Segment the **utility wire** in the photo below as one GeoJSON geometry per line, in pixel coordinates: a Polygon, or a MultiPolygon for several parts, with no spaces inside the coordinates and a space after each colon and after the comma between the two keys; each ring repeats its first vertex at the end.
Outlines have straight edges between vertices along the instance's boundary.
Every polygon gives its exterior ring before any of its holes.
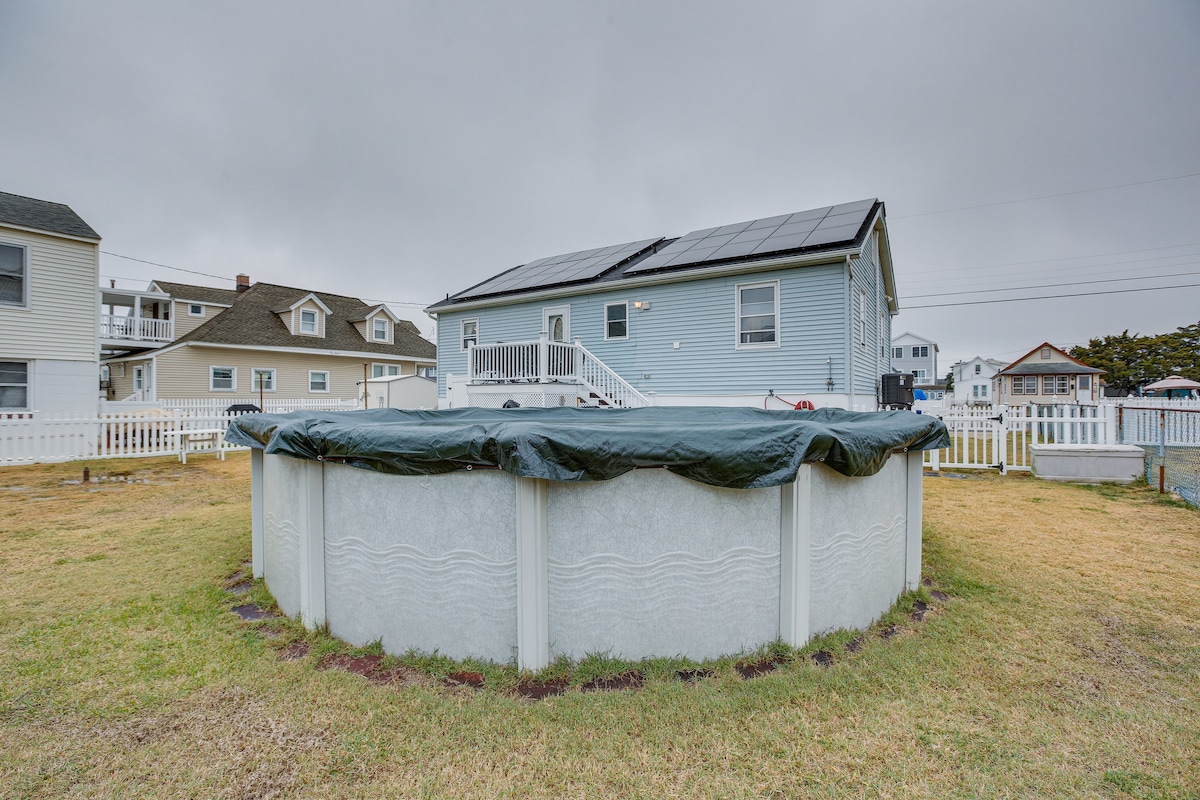
{"type": "Polygon", "coordinates": [[[1042,296],[957,302],[929,304],[903,307],[909,310],[913,309],[945,307],[1002,303],[1011,303],[1034,300],[1047,299],[1058,299],[1091,296],[1167,290],[1200,287],[1199,283],[1160,287],[1151,287],[1089,292],[1042,296]]]}
{"type": "Polygon", "coordinates": [[[906,219],[970,210],[1017,204],[1055,198],[1107,191],[1122,188],[1179,180],[1200,176],[1199,172],[1156,179],[1057,193],[1018,199],[992,202],[979,204],[891,217],[892,220],[906,219]]]}
{"type": "MultiPolygon", "coordinates": [[[[1047,259],[984,265],[977,269],[994,269],[1003,267],[1053,263],[1064,261],[1106,257],[1111,256],[1137,254],[1161,250],[1200,246],[1200,242],[1174,245],[1104,253],[1069,256],[1047,259]]],[[[913,274],[917,277],[921,277],[949,272],[956,272],[958,268],[948,268],[943,270],[937,270],[921,271],[913,274]]],[[[1165,256],[1162,258],[1169,258],[1173,256],[1165,256]]]]}
{"type": "Polygon", "coordinates": [[[1116,278],[1088,281],[1076,281],[1064,283],[1044,284],[1029,286],[968,290],[924,295],[913,295],[911,299],[952,296],[956,295],[1028,290],[1032,289],[1099,284],[1157,279],[1161,278],[1200,275],[1200,272],[1190,271],[1188,272],[1121,278],[1116,278]]]}
{"type": "Polygon", "coordinates": [[[235,279],[209,273],[201,272],[172,266],[115,253],[101,250],[101,253],[119,258],[172,270],[224,280],[235,282],[235,279]]]}

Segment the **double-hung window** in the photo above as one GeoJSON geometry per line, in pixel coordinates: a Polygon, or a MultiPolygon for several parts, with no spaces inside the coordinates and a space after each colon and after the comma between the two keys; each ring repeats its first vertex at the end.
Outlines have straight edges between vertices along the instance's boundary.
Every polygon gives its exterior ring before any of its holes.
{"type": "Polygon", "coordinates": [[[24,306],[28,305],[27,288],[28,284],[27,251],[25,247],[7,244],[0,244],[0,305],[24,306]]]}
{"type": "Polygon", "coordinates": [[[302,309],[300,312],[300,332],[303,334],[312,334],[314,335],[318,333],[317,318],[317,311],[309,309],[302,309]]]}
{"type": "Polygon", "coordinates": [[[309,392],[316,392],[325,393],[329,391],[329,371],[309,371],[309,392]]]}
{"type": "Polygon", "coordinates": [[[212,366],[210,369],[210,391],[236,391],[236,367],[228,367],[212,366]]]}
{"type": "Polygon", "coordinates": [[[779,321],[779,285],[777,281],[772,282],[740,285],[736,287],[737,347],[742,348],[765,347],[779,347],[778,327],[779,321]]]}
{"type": "Polygon", "coordinates": [[[373,378],[389,376],[396,376],[401,374],[401,366],[396,364],[391,364],[373,363],[371,366],[373,378]]]}
{"type": "Polygon", "coordinates": [[[377,318],[373,320],[373,339],[376,341],[387,341],[388,327],[388,320],[377,318]]]}
{"type": "Polygon", "coordinates": [[[23,410],[28,408],[28,363],[21,361],[0,361],[0,409],[19,409],[23,410]]]}
{"type": "Polygon", "coordinates": [[[892,359],[903,359],[903,347],[892,347],[892,359]]]}
{"type": "Polygon", "coordinates": [[[1037,376],[1012,376],[1012,393],[1015,395],[1021,394],[1034,395],[1038,393],[1037,380],[1037,376]]]}
{"type": "Polygon", "coordinates": [[[605,304],[605,334],[604,339],[628,339],[628,303],[623,302],[605,304]]]}
{"type": "Polygon", "coordinates": [[[461,349],[465,351],[472,345],[477,345],[478,341],[478,323],[476,319],[466,319],[461,322],[461,349]]]}
{"type": "Polygon", "coordinates": [[[1055,376],[1049,375],[1043,376],[1043,394],[1051,395],[1055,394],[1066,395],[1069,391],[1069,376],[1065,375],[1059,375],[1055,376]]]}
{"type": "Polygon", "coordinates": [[[251,388],[253,392],[271,392],[275,391],[275,383],[276,369],[254,368],[252,371],[252,377],[251,388]]]}
{"type": "Polygon", "coordinates": [[[929,355],[929,346],[912,346],[912,358],[927,358],[929,355]]]}

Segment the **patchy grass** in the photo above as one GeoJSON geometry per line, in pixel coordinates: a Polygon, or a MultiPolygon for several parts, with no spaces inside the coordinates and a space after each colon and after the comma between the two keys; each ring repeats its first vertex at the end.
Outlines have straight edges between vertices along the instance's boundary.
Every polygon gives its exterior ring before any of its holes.
{"type": "Polygon", "coordinates": [[[415,653],[381,659],[379,669],[408,669],[415,678],[383,683],[319,664],[328,656],[378,656],[378,645],[355,649],[281,619],[243,623],[229,608],[242,603],[271,604],[260,584],[235,597],[225,587],[249,553],[248,458],[91,462],[92,475],[127,473],[134,480],[81,486],[79,464],[0,469],[0,798],[376,797],[1018,797],[1199,798],[1200,776],[1200,512],[1164,503],[1147,487],[1083,487],[992,475],[926,482],[925,572],[934,585],[907,596],[867,635],[840,631],[797,651],[775,642],[741,658],[701,665],[671,658],[631,664],[598,652],[578,664],[555,663],[537,679],[568,678],[568,691],[535,703],[515,696],[516,669],[415,653]],[[584,692],[584,685],[637,671],[640,689],[584,692]],[[441,680],[455,671],[484,675],[485,689],[445,688],[441,680]],[[744,681],[735,667],[753,659],[775,659],[775,670],[744,681]]]}

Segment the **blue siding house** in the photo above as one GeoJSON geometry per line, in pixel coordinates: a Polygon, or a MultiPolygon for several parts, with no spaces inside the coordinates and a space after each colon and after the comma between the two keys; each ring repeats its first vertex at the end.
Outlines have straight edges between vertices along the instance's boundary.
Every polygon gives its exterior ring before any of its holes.
{"type": "Polygon", "coordinates": [[[872,199],[691,232],[678,238],[656,238],[546,258],[510,269],[427,308],[437,319],[439,402],[440,407],[522,405],[711,405],[789,408],[806,401],[814,406],[876,410],[880,376],[891,368],[891,318],[899,311],[883,203],[872,199]]]}

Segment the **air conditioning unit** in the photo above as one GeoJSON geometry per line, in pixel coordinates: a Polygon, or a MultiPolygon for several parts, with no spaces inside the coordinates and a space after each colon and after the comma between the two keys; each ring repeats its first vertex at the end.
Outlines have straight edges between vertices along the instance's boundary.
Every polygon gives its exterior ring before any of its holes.
{"type": "Polygon", "coordinates": [[[886,373],[881,376],[882,397],[880,404],[886,408],[911,408],[914,401],[914,376],[910,373],[886,373]]]}

